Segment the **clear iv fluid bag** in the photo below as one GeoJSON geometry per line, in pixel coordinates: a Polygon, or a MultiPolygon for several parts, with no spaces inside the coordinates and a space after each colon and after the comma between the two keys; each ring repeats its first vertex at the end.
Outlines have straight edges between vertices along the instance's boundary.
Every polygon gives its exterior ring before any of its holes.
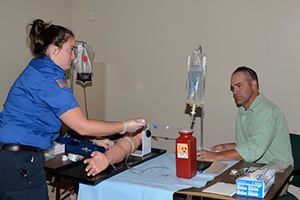
{"type": "Polygon", "coordinates": [[[190,104],[192,107],[192,105],[199,106],[203,108],[204,104],[204,90],[206,71],[206,56],[200,52],[200,48],[193,53],[189,55],[188,60],[187,76],[186,78],[187,82],[186,99],[186,103],[190,104]]]}

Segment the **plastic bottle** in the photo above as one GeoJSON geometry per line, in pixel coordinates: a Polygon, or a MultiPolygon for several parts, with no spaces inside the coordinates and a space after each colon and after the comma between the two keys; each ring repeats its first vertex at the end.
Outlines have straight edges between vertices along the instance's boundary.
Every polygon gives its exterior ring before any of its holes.
{"type": "Polygon", "coordinates": [[[187,81],[186,99],[186,103],[190,104],[192,107],[192,104],[199,106],[203,108],[204,104],[204,87],[206,72],[206,56],[200,51],[202,51],[200,45],[199,48],[193,53],[189,55],[188,60],[188,64],[186,81],[187,81]]]}
{"type": "Polygon", "coordinates": [[[193,131],[194,130],[187,128],[179,130],[180,138],[179,136],[176,140],[176,173],[177,177],[190,179],[191,178],[197,174],[197,170],[196,149],[196,139],[193,135],[192,137],[193,131]]]}

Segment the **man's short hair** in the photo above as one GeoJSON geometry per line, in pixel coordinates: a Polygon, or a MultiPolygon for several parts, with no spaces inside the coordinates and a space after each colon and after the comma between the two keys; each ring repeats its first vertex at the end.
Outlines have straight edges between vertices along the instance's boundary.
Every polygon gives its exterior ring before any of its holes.
{"type": "Polygon", "coordinates": [[[237,68],[232,74],[232,75],[236,73],[237,72],[243,71],[245,75],[249,82],[253,81],[251,80],[256,80],[257,84],[257,89],[259,89],[259,86],[258,77],[255,71],[252,69],[245,66],[241,66],[237,68]]]}

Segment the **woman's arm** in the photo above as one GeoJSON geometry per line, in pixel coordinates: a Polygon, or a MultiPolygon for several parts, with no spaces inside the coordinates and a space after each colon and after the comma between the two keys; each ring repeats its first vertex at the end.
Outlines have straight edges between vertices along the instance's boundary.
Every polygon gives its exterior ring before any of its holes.
{"type": "Polygon", "coordinates": [[[76,108],[71,109],[66,112],[60,116],[59,117],[62,121],[64,123],[70,128],[81,135],[89,136],[93,136],[97,137],[102,136],[106,136],[114,134],[125,131],[133,133],[134,132],[146,125],[146,120],[138,119],[131,119],[126,121],[125,123],[121,122],[109,122],[98,120],[88,120],[85,116],[80,107],[76,107],[76,108]]]}
{"type": "Polygon", "coordinates": [[[121,162],[128,154],[130,154],[139,147],[142,141],[142,130],[141,132],[137,134],[130,139],[130,134],[127,134],[122,138],[109,150],[104,153],[104,154],[97,151],[92,152],[91,156],[92,158],[87,159],[83,162],[87,164],[89,164],[88,165],[85,170],[86,170],[88,176],[92,175],[94,176],[107,168],[110,164],[110,162],[113,164],[121,162]],[[129,139],[125,139],[125,137],[127,138],[129,139]]]}

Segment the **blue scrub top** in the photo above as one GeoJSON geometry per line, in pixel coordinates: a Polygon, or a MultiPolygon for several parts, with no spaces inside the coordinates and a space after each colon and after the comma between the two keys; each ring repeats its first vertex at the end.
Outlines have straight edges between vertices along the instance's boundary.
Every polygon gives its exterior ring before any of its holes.
{"type": "Polygon", "coordinates": [[[58,66],[48,57],[44,55],[33,59],[17,79],[11,88],[4,105],[3,110],[0,114],[0,142],[5,143],[10,143],[26,145],[37,147],[43,149],[47,149],[53,146],[53,141],[58,137],[62,122],[58,117],[70,109],[74,108],[79,106],[71,90],[65,80],[65,73],[63,69],[58,66]]]}

